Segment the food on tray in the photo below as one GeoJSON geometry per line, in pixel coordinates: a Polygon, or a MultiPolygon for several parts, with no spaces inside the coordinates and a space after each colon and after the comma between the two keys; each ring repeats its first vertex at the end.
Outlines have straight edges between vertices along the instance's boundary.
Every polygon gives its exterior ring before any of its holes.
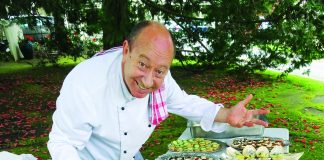
{"type": "Polygon", "coordinates": [[[216,151],[220,148],[220,144],[214,141],[205,139],[203,138],[192,138],[194,139],[182,140],[178,140],[172,141],[170,145],[169,146],[169,150],[176,152],[212,152],[216,151]]]}
{"type": "Polygon", "coordinates": [[[213,158],[209,158],[205,156],[194,156],[190,157],[190,156],[179,157],[175,156],[176,157],[172,157],[166,160],[217,160],[213,158]]]}
{"type": "Polygon", "coordinates": [[[285,153],[284,152],[284,148],[281,146],[273,146],[275,147],[271,150],[270,155],[277,155],[285,153]]]}
{"type": "Polygon", "coordinates": [[[244,147],[242,152],[239,151],[231,147],[228,147],[226,150],[226,155],[223,155],[223,159],[228,160],[246,160],[244,159],[253,160],[283,160],[281,159],[288,160],[297,160],[304,154],[302,153],[293,153],[295,154],[290,153],[286,153],[284,152],[284,148],[281,146],[276,146],[269,152],[268,148],[262,146],[256,149],[252,145],[248,145],[244,147]]]}
{"type": "Polygon", "coordinates": [[[252,146],[255,148],[257,148],[263,146],[270,150],[276,146],[285,146],[285,143],[283,139],[276,138],[262,137],[264,138],[254,139],[242,138],[238,138],[234,139],[231,145],[230,146],[236,149],[244,150],[242,149],[246,147],[245,146],[251,145],[252,146]]]}
{"type": "Polygon", "coordinates": [[[158,159],[155,160],[220,160],[220,158],[214,155],[202,153],[191,153],[185,152],[187,153],[181,152],[170,152],[168,153],[167,153],[156,158],[158,159]]]}
{"type": "Polygon", "coordinates": [[[242,154],[243,152],[243,156],[248,157],[255,157],[256,151],[256,150],[253,146],[249,145],[248,145],[243,149],[242,154]]]}
{"type": "Polygon", "coordinates": [[[267,148],[263,146],[259,147],[256,151],[256,157],[264,158],[269,157],[270,154],[268,148],[267,148]]]}

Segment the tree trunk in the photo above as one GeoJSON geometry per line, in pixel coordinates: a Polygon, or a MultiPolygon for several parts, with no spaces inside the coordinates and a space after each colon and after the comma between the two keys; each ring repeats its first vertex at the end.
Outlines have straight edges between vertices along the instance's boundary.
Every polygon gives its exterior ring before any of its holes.
{"type": "Polygon", "coordinates": [[[53,16],[55,20],[55,25],[54,23],[55,31],[55,36],[54,34],[55,41],[57,45],[57,47],[60,52],[65,52],[65,54],[68,50],[70,45],[69,39],[68,41],[67,31],[64,24],[64,19],[61,13],[55,12],[53,12],[53,16]]]}
{"type": "Polygon", "coordinates": [[[108,49],[112,47],[121,45],[123,41],[127,35],[129,30],[129,11],[128,0],[103,0],[103,5],[102,7],[104,15],[104,18],[102,26],[103,30],[103,47],[104,49],[108,49]]]}

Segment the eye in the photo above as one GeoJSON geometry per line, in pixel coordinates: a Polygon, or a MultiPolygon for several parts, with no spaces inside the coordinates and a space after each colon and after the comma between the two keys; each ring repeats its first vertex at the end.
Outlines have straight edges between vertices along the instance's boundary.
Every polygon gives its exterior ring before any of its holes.
{"type": "Polygon", "coordinates": [[[148,66],[143,62],[141,60],[139,63],[139,67],[144,69],[145,68],[148,66]]]}
{"type": "Polygon", "coordinates": [[[163,75],[164,72],[162,70],[158,70],[155,72],[159,75],[163,75]]]}
{"type": "Polygon", "coordinates": [[[156,77],[161,78],[163,78],[165,75],[165,71],[163,70],[158,70],[154,71],[156,72],[156,77]]]}

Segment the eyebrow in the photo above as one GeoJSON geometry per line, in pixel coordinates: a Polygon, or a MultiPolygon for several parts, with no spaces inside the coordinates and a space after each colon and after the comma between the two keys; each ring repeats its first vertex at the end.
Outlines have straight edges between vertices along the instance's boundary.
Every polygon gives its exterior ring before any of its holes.
{"type": "MultiPolygon", "coordinates": [[[[142,54],[138,56],[140,57],[138,58],[143,58],[147,60],[148,62],[150,59],[148,57],[142,54]]],[[[161,66],[157,66],[160,68],[168,69],[168,67],[163,65],[161,66]]]]}
{"type": "Polygon", "coordinates": [[[142,54],[138,56],[141,58],[145,58],[147,60],[151,60],[149,58],[142,54]]]}

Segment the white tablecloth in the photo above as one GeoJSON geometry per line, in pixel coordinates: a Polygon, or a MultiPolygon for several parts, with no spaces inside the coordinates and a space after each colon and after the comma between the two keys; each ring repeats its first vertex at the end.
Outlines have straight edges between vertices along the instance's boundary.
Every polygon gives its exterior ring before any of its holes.
{"type": "Polygon", "coordinates": [[[0,154],[0,160],[37,160],[37,158],[30,154],[22,154],[18,155],[5,151],[1,151],[0,154]]]}

